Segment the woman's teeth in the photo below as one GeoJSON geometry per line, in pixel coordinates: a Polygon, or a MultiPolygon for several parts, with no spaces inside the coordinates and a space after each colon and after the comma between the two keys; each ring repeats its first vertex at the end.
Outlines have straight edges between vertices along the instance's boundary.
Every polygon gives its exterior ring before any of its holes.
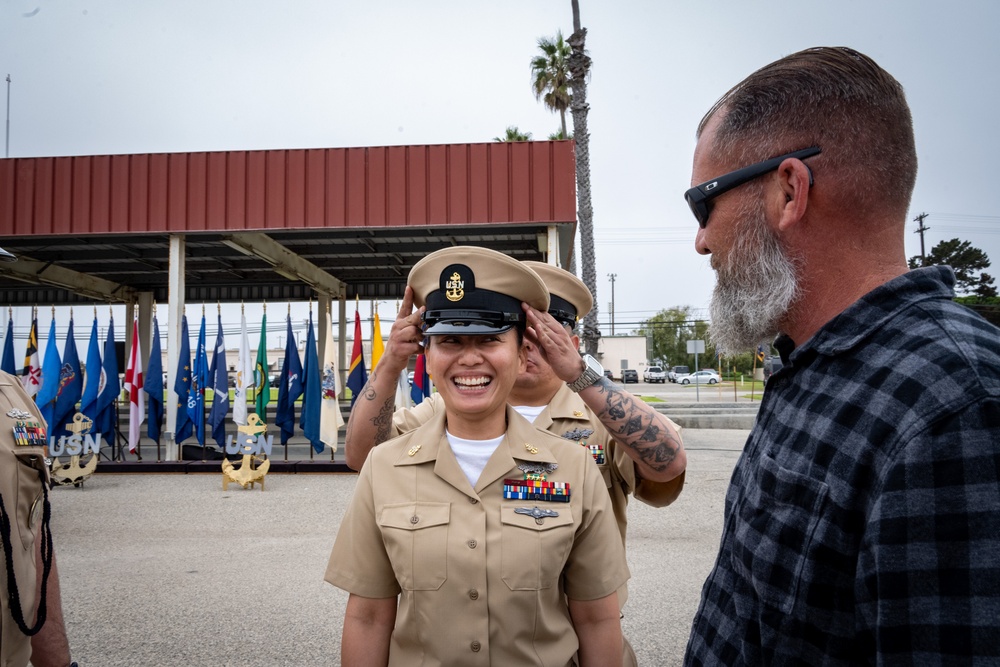
{"type": "Polygon", "coordinates": [[[484,376],[482,377],[456,377],[453,381],[460,386],[471,387],[486,386],[491,382],[490,378],[484,376]]]}

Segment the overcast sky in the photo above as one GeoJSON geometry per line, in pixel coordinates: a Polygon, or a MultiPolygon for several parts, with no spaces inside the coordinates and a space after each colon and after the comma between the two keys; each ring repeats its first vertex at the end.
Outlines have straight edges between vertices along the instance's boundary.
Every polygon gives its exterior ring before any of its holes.
{"type": "MultiPolygon", "coordinates": [[[[10,74],[10,157],[485,142],[514,125],[542,140],[558,128],[558,117],[546,111],[531,93],[529,63],[539,37],[573,32],[570,0],[344,2],[339,0],[227,1],[0,0],[0,77],[10,74]]],[[[715,277],[706,259],[693,251],[696,224],[681,195],[689,185],[695,126],[720,94],[758,67],[804,47],[843,44],[869,54],[903,84],[913,112],[920,168],[909,220],[927,211],[927,250],[943,239],[965,238],[1000,262],[1000,193],[994,165],[1000,152],[997,112],[1000,89],[1000,1],[839,0],[835,2],[580,0],[593,67],[589,89],[592,180],[600,320],[607,324],[611,292],[608,274],[615,273],[616,332],[620,333],[663,308],[687,305],[704,317],[715,277]]],[[[920,253],[912,221],[907,234],[908,256],[920,253]]],[[[77,315],[77,337],[89,328],[90,314],[83,324],[77,315]]],[[[392,305],[382,305],[380,317],[391,320],[392,305]]],[[[27,327],[27,315],[15,315],[15,325],[27,327]]],[[[38,322],[47,332],[48,308],[38,322]]]]}

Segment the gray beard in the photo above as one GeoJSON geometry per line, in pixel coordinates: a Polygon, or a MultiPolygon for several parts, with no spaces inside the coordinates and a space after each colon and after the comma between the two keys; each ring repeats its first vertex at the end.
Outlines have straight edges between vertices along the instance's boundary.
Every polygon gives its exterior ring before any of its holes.
{"type": "Polygon", "coordinates": [[[719,352],[727,356],[754,350],[758,344],[770,343],[779,331],[779,324],[789,312],[799,295],[799,288],[795,262],[783,249],[776,235],[767,227],[762,205],[759,203],[743,215],[735,231],[736,240],[730,253],[715,266],[717,279],[710,306],[711,327],[709,336],[719,352]]]}

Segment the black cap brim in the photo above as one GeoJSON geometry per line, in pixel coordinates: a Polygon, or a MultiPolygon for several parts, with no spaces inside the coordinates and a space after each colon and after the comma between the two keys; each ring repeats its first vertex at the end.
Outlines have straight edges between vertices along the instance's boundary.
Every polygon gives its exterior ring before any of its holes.
{"type": "Polygon", "coordinates": [[[427,309],[422,316],[424,327],[423,331],[424,335],[481,335],[502,333],[525,323],[526,319],[522,311],[513,312],[493,311],[489,310],[451,309],[432,310],[427,309]]]}

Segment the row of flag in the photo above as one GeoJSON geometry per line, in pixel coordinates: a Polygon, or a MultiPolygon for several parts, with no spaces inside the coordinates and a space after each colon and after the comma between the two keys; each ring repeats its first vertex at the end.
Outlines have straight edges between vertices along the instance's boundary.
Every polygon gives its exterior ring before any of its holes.
{"type": "MultiPolygon", "coordinates": [[[[226,445],[225,423],[231,409],[235,423],[246,424],[252,408],[264,424],[271,397],[266,344],[266,313],[263,318],[256,359],[251,359],[245,316],[241,317],[240,340],[233,401],[230,406],[226,347],[220,313],[210,361],[206,344],[206,320],[203,314],[192,364],[187,317],[183,317],[174,390],[179,399],[176,408],[175,443],[194,437],[204,447],[207,429],[220,448],[226,445]],[[213,387],[212,405],[205,423],[206,387],[213,387]],[[252,388],[256,396],[253,403],[248,402],[252,388]]],[[[29,395],[33,396],[54,437],[69,435],[67,427],[78,409],[93,422],[92,431],[111,441],[115,426],[115,401],[121,393],[113,317],[109,324],[102,354],[96,315],[92,327],[86,367],[101,371],[82,373],[76,347],[71,316],[62,357],[57,350],[55,320],[51,321],[45,359],[39,364],[37,314],[33,312],[21,381],[29,395]]],[[[287,319],[286,345],[281,369],[275,418],[284,445],[295,432],[295,403],[301,396],[302,404],[298,427],[317,453],[327,445],[336,450],[338,429],[345,424],[338,405],[339,390],[331,325],[329,326],[323,362],[320,366],[311,309],[303,364],[293,335],[290,315],[287,319]]],[[[152,343],[144,375],[136,318],[123,382],[130,408],[128,446],[132,453],[139,444],[141,423],[147,421],[147,437],[159,442],[164,413],[161,350],[158,323],[154,315],[152,343]]],[[[401,374],[396,404],[407,405],[407,398],[418,404],[432,391],[423,356],[419,355],[411,387],[407,388],[406,373],[401,374]]],[[[368,379],[363,355],[360,316],[356,309],[354,343],[347,384],[352,390],[351,406],[368,379]]],[[[0,369],[16,375],[13,346],[13,322],[9,318],[0,369]]],[[[384,350],[377,312],[373,318],[372,367],[376,366],[384,350]]]]}

